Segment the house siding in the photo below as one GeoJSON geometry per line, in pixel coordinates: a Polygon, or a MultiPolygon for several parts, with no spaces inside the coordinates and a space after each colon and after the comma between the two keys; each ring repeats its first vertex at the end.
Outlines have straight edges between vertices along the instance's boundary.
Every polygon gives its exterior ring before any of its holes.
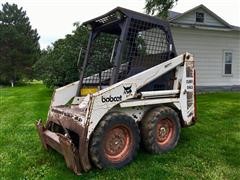
{"type": "Polygon", "coordinates": [[[224,31],[202,30],[190,28],[172,27],[172,31],[173,37],[178,55],[187,51],[194,55],[196,62],[197,82],[197,86],[233,86],[235,85],[240,86],[240,31],[224,31]],[[228,50],[232,51],[233,55],[232,70],[232,76],[223,76],[223,54],[224,50],[228,50]]]}
{"type": "Polygon", "coordinates": [[[225,25],[220,22],[215,18],[213,17],[208,13],[201,8],[198,9],[194,11],[190,12],[187,14],[183,16],[178,18],[177,21],[172,21],[175,22],[185,24],[195,24],[208,25],[212,26],[225,27],[225,25]],[[204,13],[204,22],[202,23],[196,23],[196,12],[200,12],[204,13]]]}

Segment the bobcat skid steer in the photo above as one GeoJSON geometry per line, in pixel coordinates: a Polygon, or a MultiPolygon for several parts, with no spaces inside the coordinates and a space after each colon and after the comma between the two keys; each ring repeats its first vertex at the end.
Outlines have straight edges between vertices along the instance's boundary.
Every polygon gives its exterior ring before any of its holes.
{"type": "Polygon", "coordinates": [[[102,169],[110,167],[117,168],[123,167],[132,161],[139,147],[140,138],[147,152],[156,153],[162,153],[170,150],[176,146],[178,142],[181,128],[194,124],[196,120],[195,79],[194,59],[192,55],[188,53],[177,56],[174,44],[168,23],[157,18],[118,7],[104,15],[83,23],[90,30],[90,35],[79,77],[79,81],[70,84],[55,90],[48,114],[46,125],[39,120],[36,125],[42,144],[45,149],[53,148],[64,156],[67,166],[77,174],[95,167],[102,169]]]}

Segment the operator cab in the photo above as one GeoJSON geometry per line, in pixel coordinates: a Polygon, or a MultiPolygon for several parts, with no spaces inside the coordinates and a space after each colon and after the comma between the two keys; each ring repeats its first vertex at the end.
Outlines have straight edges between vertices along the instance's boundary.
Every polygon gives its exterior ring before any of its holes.
{"type": "MultiPolygon", "coordinates": [[[[80,95],[84,96],[90,93],[93,93],[115,83],[127,78],[161,63],[175,57],[177,55],[168,23],[163,21],[156,17],[146,15],[119,7],[118,7],[104,15],[83,23],[90,31],[89,39],[84,61],[80,75],[80,82],[79,86],[80,90],[80,95]]],[[[172,89],[174,77],[174,72],[172,71],[142,88],[145,90],[157,90],[172,89]]]]}

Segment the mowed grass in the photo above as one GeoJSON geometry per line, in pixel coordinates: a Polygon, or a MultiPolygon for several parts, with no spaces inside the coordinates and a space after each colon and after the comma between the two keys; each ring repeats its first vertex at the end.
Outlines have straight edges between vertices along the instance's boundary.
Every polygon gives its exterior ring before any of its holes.
{"type": "Polygon", "coordinates": [[[121,169],[117,169],[100,170],[94,169],[87,173],[83,173],[81,177],[77,176],[65,166],[64,158],[59,154],[52,150],[46,152],[41,145],[35,127],[35,122],[39,117],[46,119],[48,109],[51,98],[52,92],[40,84],[34,84],[26,86],[11,88],[4,88],[0,89],[0,179],[101,179],[240,179],[240,93],[234,92],[204,94],[198,96],[198,124],[189,128],[182,129],[181,136],[178,146],[172,151],[166,154],[156,155],[149,154],[142,150],[140,150],[135,160],[129,165],[121,169]]]}

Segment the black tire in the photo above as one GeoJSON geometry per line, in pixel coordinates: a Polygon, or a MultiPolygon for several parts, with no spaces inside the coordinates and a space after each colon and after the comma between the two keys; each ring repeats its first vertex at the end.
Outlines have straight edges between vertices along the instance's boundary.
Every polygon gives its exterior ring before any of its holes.
{"type": "Polygon", "coordinates": [[[139,147],[140,137],[140,133],[137,125],[134,120],[130,117],[121,113],[112,113],[105,116],[101,121],[93,133],[90,142],[90,147],[89,149],[90,157],[94,165],[100,169],[105,168],[120,168],[128,164],[133,160],[136,155],[137,151],[139,147]]]}
{"type": "Polygon", "coordinates": [[[148,112],[144,117],[141,122],[141,133],[143,145],[146,150],[152,153],[163,153],[168,151],[172,149],[177,145],[180,135],[181,126],[179,120],[178,115],[172,108],[168,107],[161,106],[153,109],[148,112]]]}

